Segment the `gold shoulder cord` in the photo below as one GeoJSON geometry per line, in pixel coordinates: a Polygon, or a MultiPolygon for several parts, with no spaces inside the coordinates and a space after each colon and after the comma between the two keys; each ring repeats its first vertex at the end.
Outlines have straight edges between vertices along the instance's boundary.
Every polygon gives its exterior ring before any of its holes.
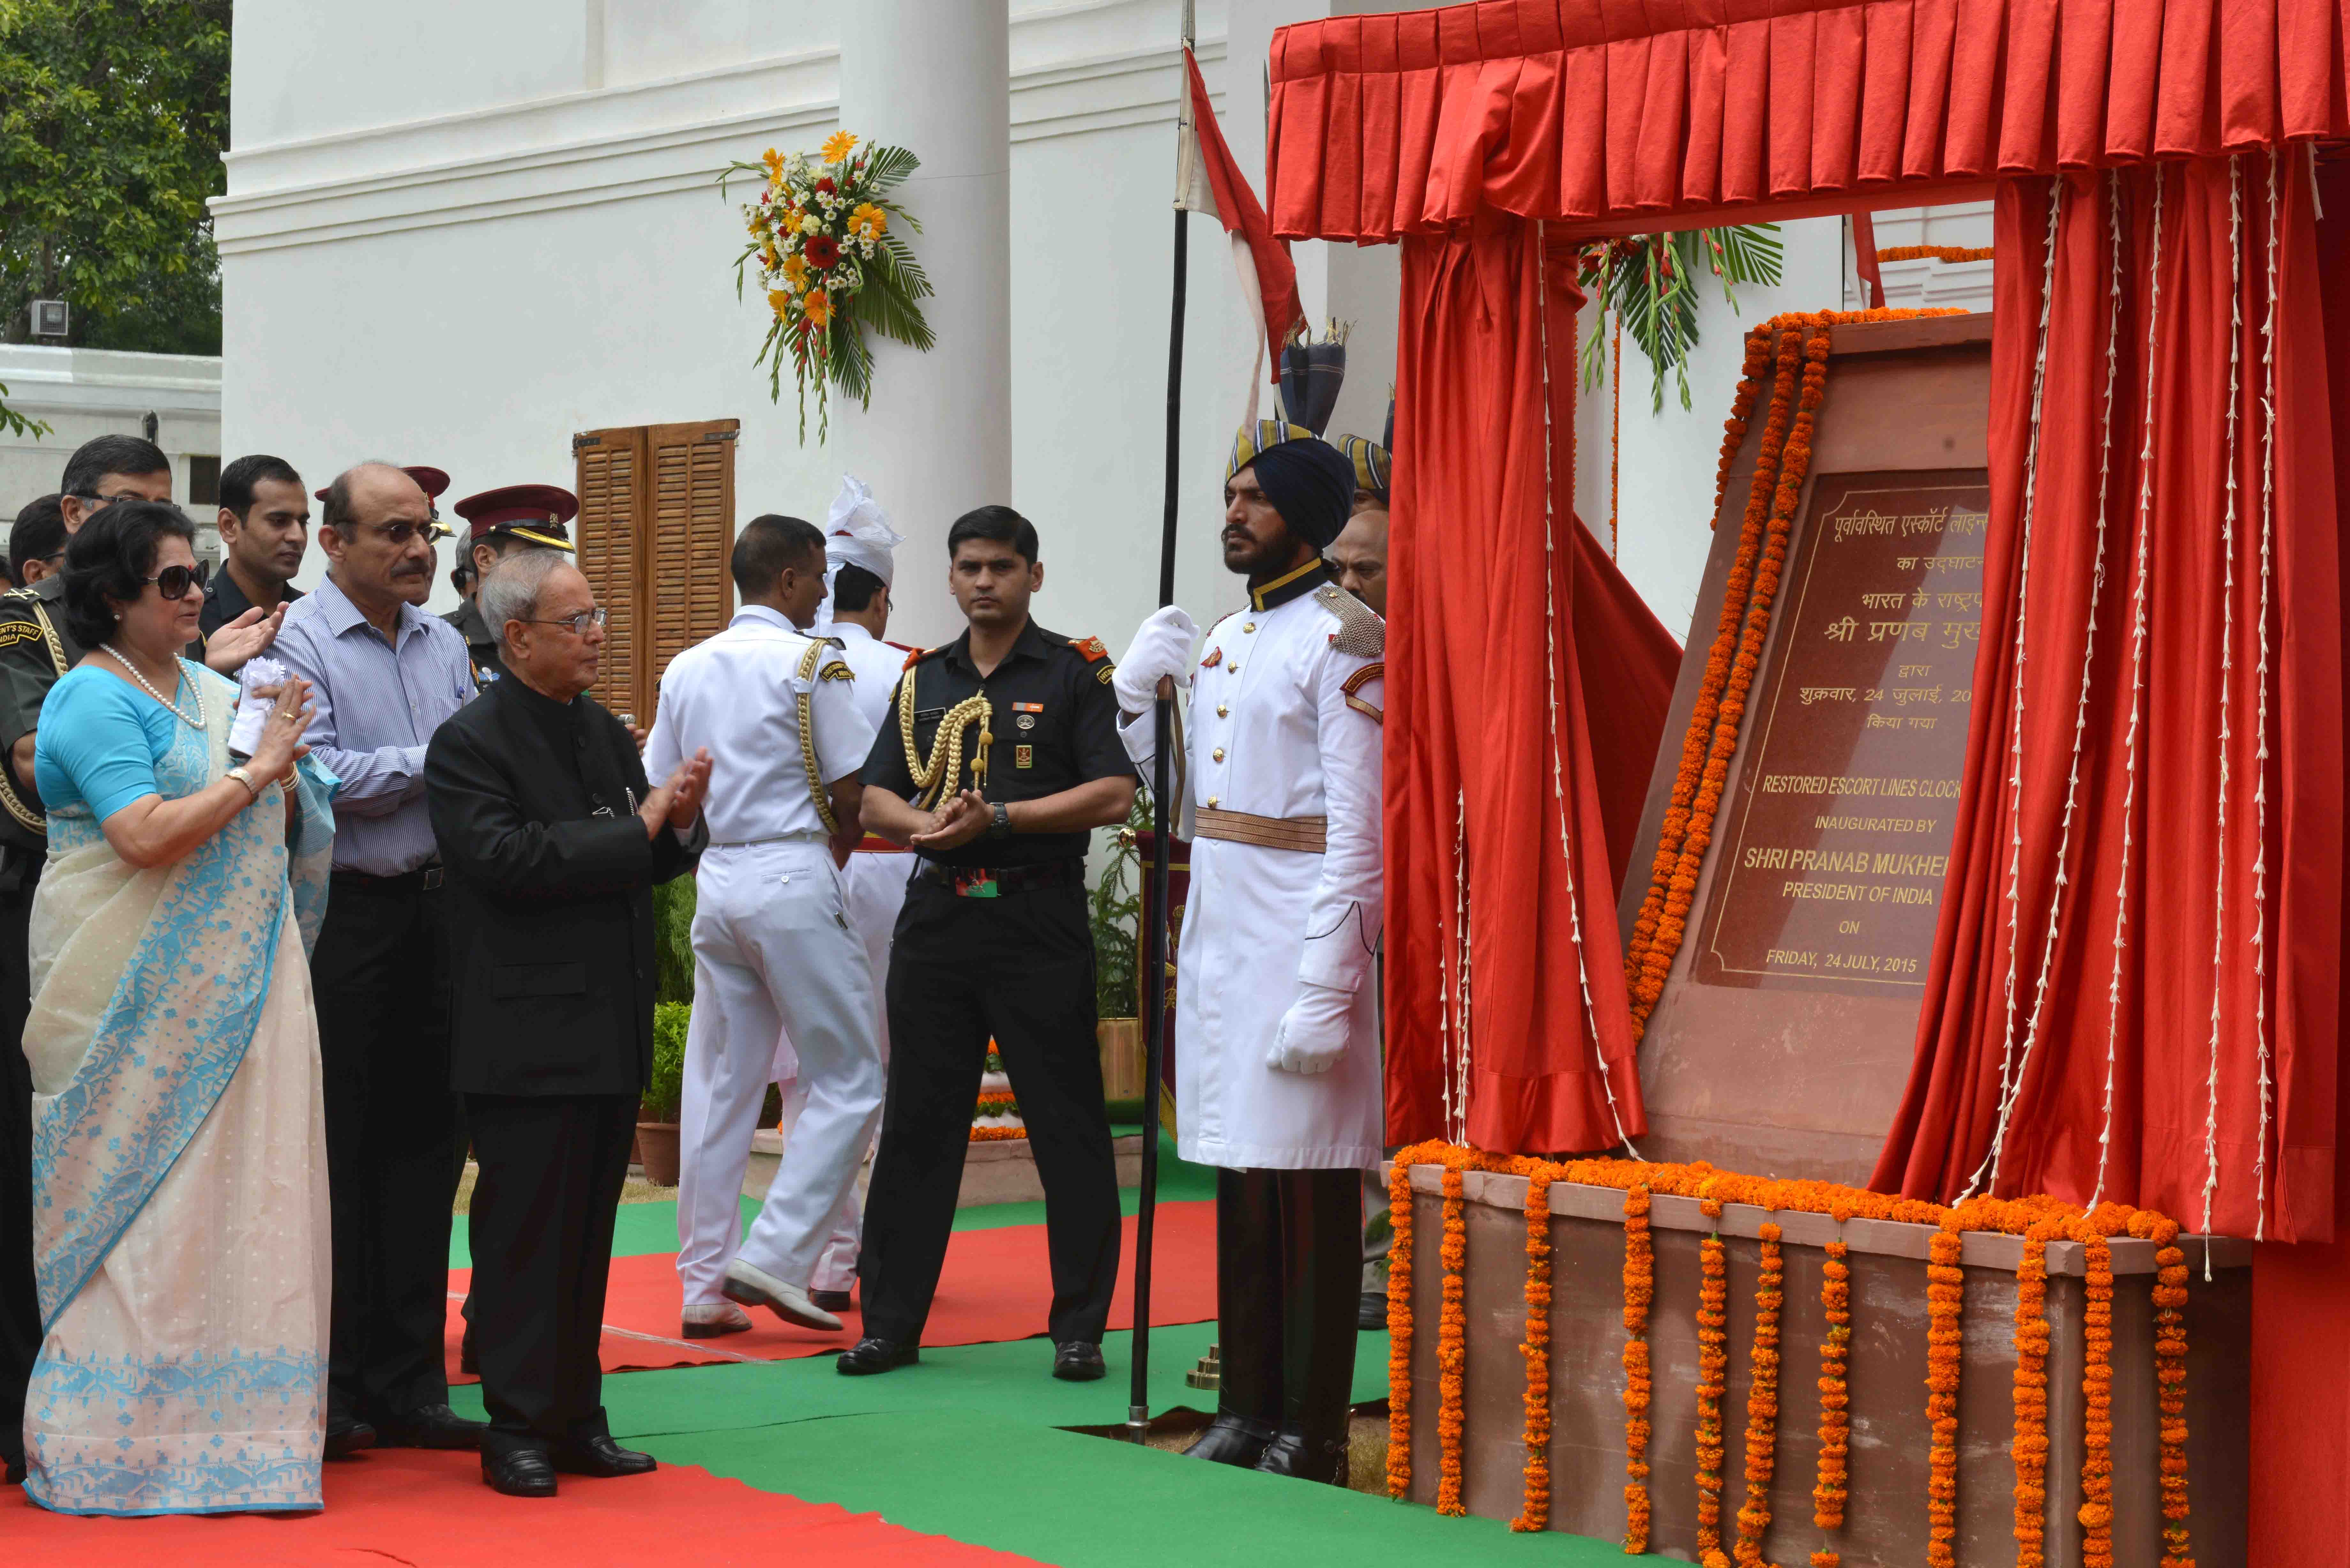
{"type": "Polygon", "coordinates": [[[983,789],[987,779],[989,747],[993,744],[992,706],[984,694],[975,694],[950,709],[942,720],[928,759],[923,758],[915,741],[916,672],[910,670],[900,682],[898,707],[899,728],[909,768],[917,790],[915,804],[921,809],[933,809],[939,801],[958,788],[963,757],[965,730],[975,722],[980,727],[977,749],[972,763],[972,787],[983,789]]]}
{"type": "Polygon", "coordinates": [[[827,833],[837,835],[838,827],[822,775],[813,739],[812,681],[816,679],[817,668],[829,644],[820,640],[812,644],[799,664],[798,676],[802,683],[795,701],[799,738],[803,762],[816,810],[827,833]]]}
{"type": "MultiPolygon", "coordinates": [[[[0,805],[15,821],[28,831],[46,836],[46,815],[26,805],[18,793],[9,766],[0,762],[0,805]]],[[[36,599],[28,607],[38,626],[57,676],[61,678],[69,670],[61,641],[43,605],[36,599]]]]}

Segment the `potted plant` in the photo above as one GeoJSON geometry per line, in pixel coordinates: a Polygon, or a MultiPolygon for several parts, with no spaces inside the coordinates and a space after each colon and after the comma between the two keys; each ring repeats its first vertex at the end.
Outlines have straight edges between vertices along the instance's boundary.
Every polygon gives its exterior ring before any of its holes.
{"type": "Polygon", "coordinates": [[[650,1184],[671,1188],[678,1182],[680,1154],[678,1122],[685,1045],[693,993],[691,929],[696,900],[695,882],[690,876],[677,877],[654,888],[656,990],[653,1054],[649,1085],[641,1102],[636,1143],[637,1158],[650,1184]]]}
{"type": "Polygon", "coordinates": [[[1148,790],[1139,789],[1127,824],[1111,834],[1102,872],[1089,895],[1089,919],[1096,958],[1097,1033],[1106,1097],[1113,1107],[1113,1120],[1139,1117],[1144,1099],[1144,1044],[1141,1021],[1134,1015],[1142,907],[1139,888],[1128,879],[1138,867],[1135,834],[1149,827],[1152,815],[1148,790]]]}
{"type": "Polygon", "coordinates": [[[678,1183],[680,1161],[679,1116],[686,1037],[691,1012],[689,1002],[657,1002],[654,1012],[652,1061],[649,1085],[641,1102],[636,1137],[645,1179],[655,1187],[673,1187],[678,1183]]]}

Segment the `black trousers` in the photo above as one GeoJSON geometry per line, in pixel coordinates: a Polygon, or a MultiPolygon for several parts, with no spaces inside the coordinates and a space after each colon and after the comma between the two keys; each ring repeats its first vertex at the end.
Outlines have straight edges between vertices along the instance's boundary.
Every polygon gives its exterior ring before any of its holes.
{"type": "Polygon", "coordinates": [[[879,1151],[868,1197],[860,1265],[866,1334],[919,1344],[947,1250],[988,1042],[993,1037],[1012,1081],[1046,1199],[1046,1225],[1054,1294],[1048,1326],[1055,1343],[1101,1341],[1118,1271],[1121,1237],[1116,1172],[1100,1073],[1092,945],[1082,888],[1049,888],[972,899],[918,877],[910,886],[895,931],[886,995],[892,1048],[879,1151]]]}
{"type": "Polygon", "coordinates": [[[1222,1169],[1217,1174],[1220,1410],[1267,1425],[1298,1428],[1309,1440],[1339,1441],[1346,1437],[1357,1333],[1362,1222],[1361,1173],[1357,1170],[1222,1169]]]}
{"type": "Polygon", "coordinates": [[[468,1096],[464,1104],[479,1171],[470,1210],[469,1233],[474,1266],[472,1303],[476,1355],[490,1426],[484,1450],[504,1453],[609,1434],[600,1398],[599,1337],[619,1200],[624,1185],[639,1103],[637,1096],[468,1096]]]}
{"type": "Polygon", "coordinates": [[[41,864],[36,857],[22,887],[0,894],[0,1469],[17,1469],[25,1458],[22,1414],[27,1381],[42,1339],[32,1260],[31,1078],[21,1042],[29,1006],[28,918],[41,864]]]}
{"type": "Polygon", "coordinates": [[[331,1206],[333,1275],[328,1402],[333,1418],[393,1417],[447,1401],[444,1340],[452,1206],[463,1158],[458,1096],[450,1087],[450,956],[442,891],[337,874],[311,964],[320,1040],[331,1206]]]}

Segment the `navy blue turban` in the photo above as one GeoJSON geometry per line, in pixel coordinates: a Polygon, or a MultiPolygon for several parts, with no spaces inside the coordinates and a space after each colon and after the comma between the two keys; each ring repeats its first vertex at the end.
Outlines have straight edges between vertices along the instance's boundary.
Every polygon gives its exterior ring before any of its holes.
{"type": "Polygon", "coordinates": [[[1261,450],[1250,464],[1264,494],[1290,528],[1319,552],[1327,549],[1344,528],[1351,514],[1356,484],[1355,465],[1334,447],[1317,438],[1286,440],[1261,450]]]}

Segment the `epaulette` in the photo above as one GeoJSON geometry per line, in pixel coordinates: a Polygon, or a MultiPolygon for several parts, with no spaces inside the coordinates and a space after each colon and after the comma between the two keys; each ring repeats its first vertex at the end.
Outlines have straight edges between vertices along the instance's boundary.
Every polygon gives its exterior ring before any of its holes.
{"type": "Polygon", "coordinates": [[[1334,583],[1326,583],[1314,592],[1315,600],[1336,618],[1340,628],[1331,635],[1331,644],[1341,652],[1362,659],[1382,659],[1384,654],[1384,620],[1354,596],[1334,583]]]}
{"type": "Polygon", "coordinates": [[[1070,639],[1070,646],[1077,651],[1089,662],[1097,662],[1108,659],[1107,649],[1097,637],[1087,637],[1081,639],[1070,639]]]}
{"type": "Polygon", "coordinates": [[[901,673],[910,670],[936,649],[913,649],[909,651],[901,668],[901,673]]]}
{"type": "Polygon", "coordinates": [[[14,600],[33,601],[37,600],[38,597],[36,587],[28,586],[13,588],[0,594],[0,600],[14,600]]]}

